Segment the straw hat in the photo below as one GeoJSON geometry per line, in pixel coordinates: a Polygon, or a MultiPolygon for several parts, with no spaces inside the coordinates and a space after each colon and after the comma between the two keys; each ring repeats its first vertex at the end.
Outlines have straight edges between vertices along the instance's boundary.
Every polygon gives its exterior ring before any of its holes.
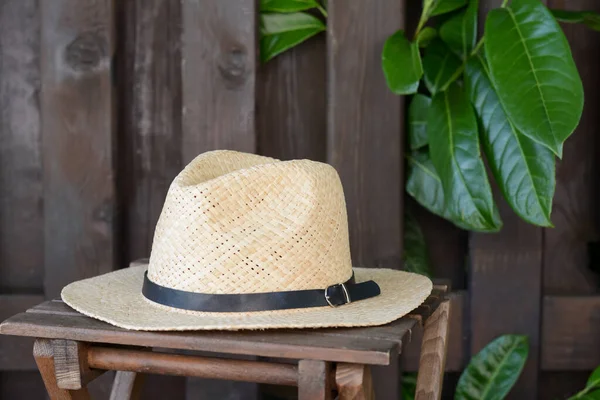
{"type": "Polygon", "coordinates": [[[266,157],[230,151],[213,151],[199,155],[177,176],[171,185],[155,231],[149,265],[128,268],[72,283],[62,290],[62,299],[79,312],[120,327],[138,330],[234,330],[247,329],[368,326],[388,323],[406,314],[420,305],[431,292],[432,284],[428,278],[416,274],[388,269],[351,268],[346,209],[341,182],[334,168],[326,164],[307,160],[281,161],[266,157]]]}

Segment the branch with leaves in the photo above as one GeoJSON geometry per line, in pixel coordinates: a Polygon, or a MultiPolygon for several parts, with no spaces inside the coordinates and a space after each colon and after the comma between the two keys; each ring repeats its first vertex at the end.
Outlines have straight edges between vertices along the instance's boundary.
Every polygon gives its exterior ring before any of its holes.
{"type": "Polygon", "coordinates": [[[505,0],[501,7],[488,12],[483,37],[477,38],[478,0],[424,0],[418,27],[410,39],[404,31],[398,31],[386,41],[382,56],[382,66],[389,88],[398,95],[413,95],[408,109],[409,139],[407,192],[423,206],[464,229],[478,231],[498,231],[502,225],[483,160],[484,153],[491,173],[508,203],[521,218],[530,223],[546,227],[553,226],[550,217],[555,187],[555,156],[562,157],[563,144],[577,126],[583,109],[583,87],[568,44],[557,20],[593,24],[595,13],[550,12],[539,0],[505,0]]]}

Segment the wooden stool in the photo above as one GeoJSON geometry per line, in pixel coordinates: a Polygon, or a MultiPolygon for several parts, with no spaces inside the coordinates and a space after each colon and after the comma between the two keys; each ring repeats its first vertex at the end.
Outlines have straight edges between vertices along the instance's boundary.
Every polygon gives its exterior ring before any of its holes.
{"type": "Polygon", "coordinates": [[[10,318],[0,325],[0,334],[36,337],[33,353],[51,400],[90,399],[85,385],[109,369],[117,371],[110,400],[138,398],[142,373],[152,373],[297,386],[300,400],[333,399],[335,390],[340,399],[374,399],[370,365],[388,365],[395,360],[411,330],[424,326],[423,338],[417,383],[416,399],[440,399],[446,351],[450,302],[444,298],[447,286],[435,286],[433,292],[423,305],[409,315],[389,324],[377,327],[297,330],[243,331],[234,332],[216,331],[160,332],[128,331],[85,316],[75,311],[59,300],[48,301],[10,318]],[[197,351],[276,358],[280,361],[253,361],[180,354],[176,351],[197,351]]]}

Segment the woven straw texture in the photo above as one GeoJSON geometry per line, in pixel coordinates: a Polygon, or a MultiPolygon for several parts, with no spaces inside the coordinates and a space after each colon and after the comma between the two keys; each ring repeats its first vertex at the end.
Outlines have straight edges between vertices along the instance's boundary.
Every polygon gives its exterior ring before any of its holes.
{"type": "Polygon", "coordinates": [[[152,281],[163,286],[187,291],[205,293],[246,293],[323,288],[349,279],[352,273],[349,248],[346,210],[342,187],[336,171],[330,165],[306,160],[282,162],[266,157],[229,151],[215,151],[200,155],[179,174],[170,187],[155,233],[148,274],[152,281]]]}
{"type": "Polygon", "coordinates": [[[363,326],[380,325],[393,321],[405,315],[422,303],[432,290],[432,282],[424,276],[411,273],[386,269],[354,269],[357,282],[373,279],[380,285],[381,294],[375,297],[335,308],[325,307],[243,313],[214,313],[185,311],[163,306],[145,299],[141,293],[141,289],[145,267],[141,266],[128,268],[107,274],[73,283],[64,288],[61,296],[65,302],[79,312],[95,318],[126,329],[164,331],[187,330],[250,330],[276,328],[306,328],[363,326]]]}
{"type": "MultiPolygon", "coordinates": [[[[213,151],[198,156],[176,177],[169,189],[155,232],[148,270],[148,279],[160,285],[190,292],[218,294],[253,293],[324,288],[348,280],[352,275],[345,200],[340,180],[336,170],[327,164],[306,160],[281,161],[266,157],[230,151],[213,151]]],[[[88,315],[127,329],[161,330],[218,329],[234,330],[291,327],[358,326],[383,324],[398,318],[421,304],[432,289],[431,281],[419,275],[390,270],[354,269],[357,280],[375,279],[383,291],[378,297],[335,308],[330,307],[244,313],[211,313],[180,310],[153,303],[142,296],[141,291],[145,267],[127,269],[70,284],[62,292],[63,300],[73,308],[88,315]]]]}

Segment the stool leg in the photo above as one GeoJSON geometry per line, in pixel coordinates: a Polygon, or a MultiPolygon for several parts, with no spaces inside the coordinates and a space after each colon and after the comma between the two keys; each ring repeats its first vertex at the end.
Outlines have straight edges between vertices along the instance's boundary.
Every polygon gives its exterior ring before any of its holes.
{"type": "Polygon", "coordinates": [[[144,375],[139,373],[128,371],[117,371],[114,380],[110,396],[110,400],[136,400],[140,399],[142,383],[143,385],[144,375]]]}
{"type": "Polygon", "coordinates": [[[439,306],[433,314],[425,322],[416,388],[415,400],[436,400],[441,398],[444,371],[446,358],[448,338],[448,328],[450,308],[450,300],[445,300],[439,306]]]}
{"type": "Polygon", "coordinates": [[[339,400],[371,400],[375,399],[374,390],[372,381],[370,368],[366,365],[354,364],[338,363],[336,369],[335,380],[339,396],[339,400]]]}
{"type": "Polygon", "coordinates": [[[77,390],[67,390],[59,388],[57,383],[55,371],[54,358],[51,341],[44,339],[36,339],[34,346],[33,354],[47,391],[50,398],[50,400],[90,400],[89,394],[86,388],[84,388],[77,390]]]}
{"type": "Polygon", "coordinates": [[[332,400],[332,391],[330,375],[331,373],[331,364],[328,362],[316,360],[300,360],[298,368],[298,390],[299,400],[332,400]]]}

